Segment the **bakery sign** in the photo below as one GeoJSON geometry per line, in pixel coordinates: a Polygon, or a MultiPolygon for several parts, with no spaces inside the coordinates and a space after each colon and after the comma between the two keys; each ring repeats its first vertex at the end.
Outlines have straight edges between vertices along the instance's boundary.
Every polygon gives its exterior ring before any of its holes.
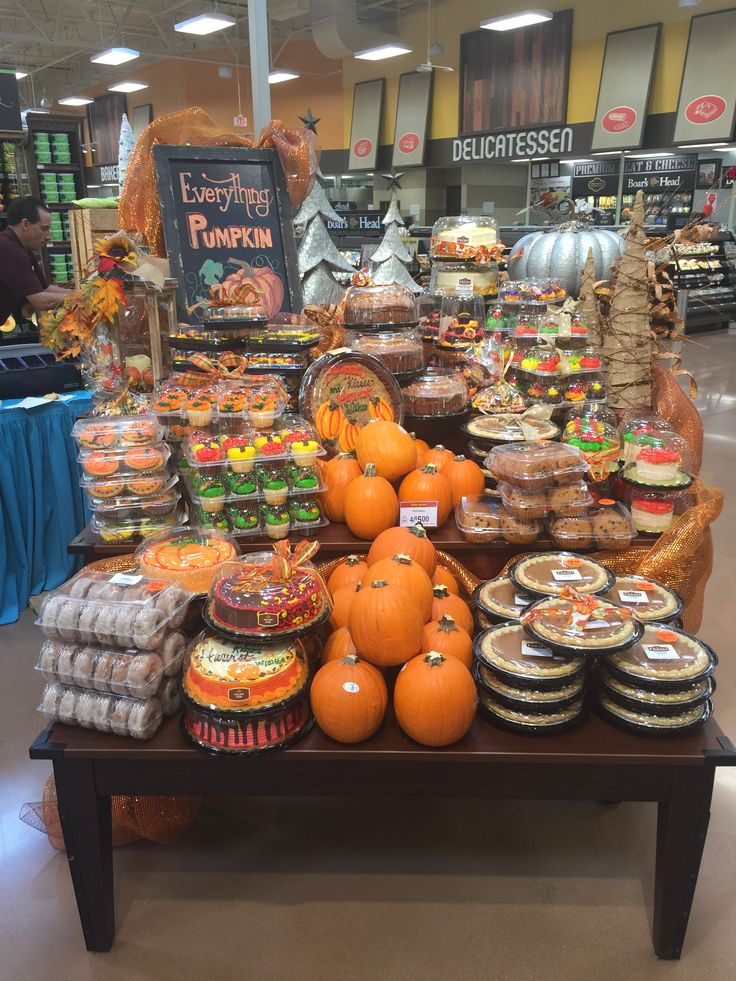
{"type": "Polygon", "coordinates": [[[512,131],[452,139],[452,163],[501,160],[539,156],[556,156],[574,151],[574,132],[571,126],[521,131],[512,131]]]}

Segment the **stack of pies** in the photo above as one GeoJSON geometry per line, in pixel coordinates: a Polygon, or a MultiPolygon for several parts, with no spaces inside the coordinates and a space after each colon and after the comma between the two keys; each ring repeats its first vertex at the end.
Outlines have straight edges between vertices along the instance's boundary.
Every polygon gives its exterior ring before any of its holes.
{"type": "Polygon", "coordinates": [[[644,622],[672,623],[676,626],[680,625],[678,621],[683,609],[682,599],[675,591],[656,580],[634,575],[618,575],[610,589],[601,594],[601,598],[631,608],[635,612],[638,619],[644,622]]]}

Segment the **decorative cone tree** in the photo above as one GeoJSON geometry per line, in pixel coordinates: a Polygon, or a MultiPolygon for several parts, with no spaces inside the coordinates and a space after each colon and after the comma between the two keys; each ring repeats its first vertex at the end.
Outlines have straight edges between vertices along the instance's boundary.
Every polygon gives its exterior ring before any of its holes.
{"type": "Polygon", "coordinates": [[[303,301],[305,305],[314,304],[330,305],[339,301],[343,288],[333,275],[333,271],[355,273],[354,267],[343,258],[329,236],[324,220],[345,224],[344,220],[335,212],[320,181],[321,173],[318,169],[312,189],[293,219],[294,226],[304,226],[304,233],[297,250],[298,269],[303,291],[303,301]]]}
{"type": "Polygon", "coordinates": [[[377,285],[385,285],[397,283],[407,287],[417,294],[423,291],[409,273],[407,267],[412,259],[404,244],[399,229],[406,226],[401,217],[396,198],[396,191],[400,186],[399,178],[404,175],[395,173],[382,175],[388,182],[390,197],[389,207],[381,223],[386,227],[383,239],[371,258],[373,266],[371,276],[373,283],[377,285]]]}
{"type": "Polygon", "coordinates": [[[602,334],[598,308],[598,303],[595,291],[596,276],[595,271],[595,264],[592,247],[588,252],[583,271],[581,287],[579,294],[579,308],[588,325],[590,344],[600,347],[602,343],[602,334]]]}

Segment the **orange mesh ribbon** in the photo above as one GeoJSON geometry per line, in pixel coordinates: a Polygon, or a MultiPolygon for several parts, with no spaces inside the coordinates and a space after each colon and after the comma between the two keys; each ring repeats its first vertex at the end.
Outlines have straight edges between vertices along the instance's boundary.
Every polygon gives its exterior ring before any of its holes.
{"type": "Polygon", "coordinates": [[[223,131],[221,126],[200,108],[194,107],[160,117],[145,128],[138,139],[132,153],[119,203],[119,225],[126,231],[134,230],[144,236],[153,255],[161,257],[166,255],[153,156],[154,144],[206,146],[230,146],[272,148],[277,150],[286,178],[291,205],[298,207],[311,189],[319,158],[319,144],[315,135],[306,129],[288,129],[278,120],[274,120],[263,130],[257,143],[247,138],[223,131]]]}
{"type": "Polygon", "coordinates": [[[189,362],[196,367],[198,371],[187,371],[182,373],[181,384],[187,387],[194,387],[203,381],[202,375],[216,376],[218,378],[241,378],[246,372],[248,363],[246,358],[231,351],[224,351],[215,359],[211,359],[204,354],[196,353],[189,358],[189,362]]]}

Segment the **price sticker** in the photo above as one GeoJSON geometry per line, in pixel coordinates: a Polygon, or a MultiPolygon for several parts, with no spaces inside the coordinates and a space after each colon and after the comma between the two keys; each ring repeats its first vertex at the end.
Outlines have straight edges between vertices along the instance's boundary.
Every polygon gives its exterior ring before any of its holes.
{"type": "Polygon", "coordinates": [[[552,649],[539,642],[526,640],[521,641],[521,654],[525,657],[547,657],[551,658],[555,656],[552,649]]]}
{"type": "Polygon", "coordinates": [[[577,568],[560,568],[558,569],[552,569],[551,572],[554,579],[558,582],[582,581],[583,577],[577,568]]]}
{"type": "Polygon", "coordinates": [[[140,582],[144,578],[140,575],[133,575],[122,573],[117,573],[110,580],[110,584],[131,586],[140,582]]]}
{"type": "Polygon", "coordinates": [[[424,527],[437,527],[438,501],[423,501],[421,502],[400,502],[400,527],[413,527],[418,524],[424,527]]]}
{"type": "Polygon", "coordinates": [[[646,591],[642,590],[619,590],[619,597],[622,603],[629,604],[648,604],[649,600],[646,591]]]}
{"type": "Polygon", "coordinates": [[[348,693],[358,693],[360,690],[360,686],[354,682],[344,682],[342,688],[348,693]]]}
{"type": "Polygon", "coordinates": [[[679,656],[675,648],[669,644],[642,644],[641,647],[649,660],[680,660],[679,656]]]}

